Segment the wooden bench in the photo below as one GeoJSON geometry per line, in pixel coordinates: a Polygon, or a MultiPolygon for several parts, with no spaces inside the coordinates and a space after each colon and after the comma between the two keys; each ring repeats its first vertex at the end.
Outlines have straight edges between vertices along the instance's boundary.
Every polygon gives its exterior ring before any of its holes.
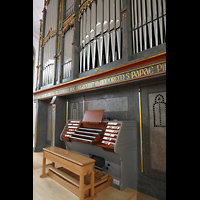
{"type": "Polygon", "coordinates": [[[62,185],[74,193],[78,196],[80,200],[90,200],[95,198],[96,196],[94,193],[94,166],[95,160],[79,154],[61,148],[55,147],[46,147],[48,148],[43,148],[43,166],[41,178],[45,177],[48,175],[62,185]],[[68,171],[69,171],[79,176],[79,180],[78,180],[69,174],[65,173],[61,168],[64,168],[68,171]],[[90,183],[86,185],[85,183],[84,185],[84,178],[87,174],[90,178],[90,183]],[[46,159],[53,161],[50,165],[46,165],[46,159]],[[61,166],[60,170],[59,168],[55,168],[55,163],[61,166]],[[46,167],[50,168],[48,173],[46,173],[46,167]]]}

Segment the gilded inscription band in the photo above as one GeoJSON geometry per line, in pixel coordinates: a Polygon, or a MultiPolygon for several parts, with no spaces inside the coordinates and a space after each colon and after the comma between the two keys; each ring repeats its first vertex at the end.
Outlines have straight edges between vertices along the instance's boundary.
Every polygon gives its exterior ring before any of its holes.
{"type": "Polygon", "coordinates": [[[34,96],[34,100],[43,98],[47,98],[53,96],[66,94],[80,91],[95,88],[101,87],[109,85],[131,81],[148,77],[162,74],[166,73],[166,61],[163,61],[158,63],[142,67],[138,69],[132,69],[128,71],[116,74],[102,78],[97,79],[93,81],[89,81],[84,83],[78,84],[71,86],[67,86],[63,88],[59,89],[55,89],[49,92],[46,92],[42,94],[35,94],[34,96]]]}

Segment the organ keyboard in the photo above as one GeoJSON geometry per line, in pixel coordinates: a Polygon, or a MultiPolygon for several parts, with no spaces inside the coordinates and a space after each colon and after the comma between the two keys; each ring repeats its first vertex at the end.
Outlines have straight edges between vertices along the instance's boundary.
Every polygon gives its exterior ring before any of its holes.
{"type": "Polygon", "coordinates": [[[69,120],[65,127],[64,132],[63,130],[63,135],[60,137],[64,140],[67,139],[68,141],[73,140],[85,142],[90,144],[94,144],[98,143],[101,140],[104,129],[101,128],[102,124],[98,125],[98,128],[99,129],[90,127],[90,124],[86,124],[81,122],[81,121],[74,123],[74,121],[71,121],[69,120]]]}
{"type": "Polygon", "coordinates": [[[89,118],[86,117],[90,115],[90,114],[95,112],[97,116],[98,115],[103,116],[102,111],[103,110],[98,110],[94,111],[86,111],[85,114],[86,118],[82,120],[84,121],[77,121],[69,120],[64,129],[61,135],[61,139],[68,142],[72,141],[76,141],[85,143],[99,146],[106,150],[110,151],[114,151],[114,146],[116,141],[121,127],[121,123],[115,122],[107,122],[97,121],[96,118],[92,118],[93,121],[85,121],[89,118]]]}

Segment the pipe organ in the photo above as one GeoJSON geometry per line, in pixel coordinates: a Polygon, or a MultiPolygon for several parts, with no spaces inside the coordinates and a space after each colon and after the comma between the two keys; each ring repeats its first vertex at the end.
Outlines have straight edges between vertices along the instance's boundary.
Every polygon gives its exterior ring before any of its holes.
{"type": "Polygon", "coordinates": [[[62,64],[62,79],[70,77],[70,73],[72,60],[72,52],[73,48],[72,47],[74,32],[73,26],[75,17],[74,10],[74,0],[67,0],[64,5],[65,5],[65,12],[63,15],[63,7],[62,9],[63,4],[60,2],[58,5],[58,0],[51,0],[49,1],[45,1],[45,6],[46,10],[43,11],[46,13],[45,22],[43,44],[44,52],[43,57],[42,80],[42,86],[48,85],[53,83],[53,81],[55,70],[55,58],[58,58],[57,63],[56,76],[56,80],[58,80],[58,70],[59,66],[58,65],[61,53],[61,37],[63,37],[64,48],[63,50],[64,52],[62,64]],[[57,31],[57,18],[59,18],[58,31],[57,31]],[[58,35],[58,41],[56,41],[56,35],[58,35]],[[63,16],[65,18],[63,21],[63,16]],[[59,10],[58,8],[59,5],[59,10]],[[56,54],[57,51],[57,56],[56,54]]]}
{"type": "Polygon", "coordinates": [[[124,46],[124,31],[128,31],[130,30],[124,27],[124,21],[131,24],[131,30],[132,38],[130,38],[132,45],[133,54],[136,54],[147,49],[157,46],[166,42],[166,0],[134,0],[128,1],[127,6],[129,6],[130,12],[126,9],[122,10],[122,0],[81,0],[79,5],[76,5],[77,1],[71,0],[45,0],[44,19],[40,43],[40,51],[38,68],[41,66],[40,70],[38,70],[38,87],[49,85],[53,85],[57,83],[65,82],[71,78],[73,56],[74,52],[73,46],[75,42],[77,50],[78,42],[80,45],[80,52],[78,50],[75,56],[80,56],[79,62],[74,66],[80,74],[108,63],[113,62],[122,58],[122,38],[124,46]],[[75,41],[74,34],[78,30],[79,30],[78,36],[81,39],[76,43],[75,41]],[[80,28],[75,30],[74,23],[76,17],[80,27],[80,28]]]}
{"type": "Polygon", "coordinates": [[[135,189],[137,188],[137,124],[135,120],[127,121],[102,121],[104,110],[86,110],[82,121],[76,120],[69,120],[65,126],[59,138],[64,141],[69,150],[92,158],[96,160],[95,164],[95,168],[104,172],[112,176],[112,186],[120,190],[122,190],[128,187],[135,189]]]}
{"type": "Polygon", "coordinates": [[[80,44],[81,48],[80,55],[80,73],[93,69],[104,64],[107,64],[121,58],[121,35],[120,18],[121,4],[120,0],[116,0],[104,1],[103,0],[93,1],[88,8],[85,1],[81,0],[81,4],[79,10],[84,9],[79,19],[80,23],[80,44]]]}
{"type": "Polygon", "coordinates": [[[132,35],[133,53],[135,54],[142,51],[152,47],[157,46],[166,42],[166,0],[131,0],[131,4],[132,26],[132,35]]]}

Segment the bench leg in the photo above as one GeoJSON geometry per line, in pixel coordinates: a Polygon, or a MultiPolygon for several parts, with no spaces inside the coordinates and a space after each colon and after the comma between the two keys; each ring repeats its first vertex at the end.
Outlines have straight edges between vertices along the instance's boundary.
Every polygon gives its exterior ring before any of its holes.
{"type": "Polygon", "coordinates": [[[84,176],[82,173],[80,176],[80,189],[79,200],[84,200],[84,176]]]}
{"type": "Polygon", "coordinates": [[[94,171],[92,171],[90,183],[91,183],[91,196],[94,196],[94,179],[95,179],[94,175],[94,171]]]}
{"type": "Polygon", "coordinates": [[[49,175],[46,173],[45,174],[46,166],[46,158],[44,157],[44,153],[43,155],[43,164],[42,171],[42,175],[40,175],[40,178],[43,178],[47,176],[49,175]]]}

